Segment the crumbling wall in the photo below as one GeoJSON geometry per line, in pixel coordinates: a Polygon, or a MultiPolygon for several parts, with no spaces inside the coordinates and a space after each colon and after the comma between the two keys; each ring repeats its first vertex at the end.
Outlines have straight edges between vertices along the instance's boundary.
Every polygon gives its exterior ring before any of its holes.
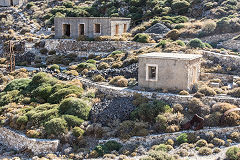
{"type": "Polygon", "coordinates": [[[45,40],[45,48],[49,50],[56,50],[58,54],[59,53],[70,53],[75,52],[79,54],[79,56],[89,54],[93,54],[97,52],[100,53],[102,52],[107,53],[117,50],[125,51],[134,50],[146,47],[150,47],[156,45],[155,43],[140,43],[129,41],[78,41],[70,39],[49,39],[45,40]]]}
{"type": "Polygon", "coordinates": [[[1,143],[9,147],[9,148],[13,148],[17,150],[29,149],[30,150],[36,155],[38,154],[49,153],[53,153],[57,151],[59,143],[60,143],[59,140],[52,140],[38,139],[30,138],[26,137],[26,135],[19,133],[16,132],[10,129],[5,127],[1,127],[0,130],[0,143],[1,143]]]}

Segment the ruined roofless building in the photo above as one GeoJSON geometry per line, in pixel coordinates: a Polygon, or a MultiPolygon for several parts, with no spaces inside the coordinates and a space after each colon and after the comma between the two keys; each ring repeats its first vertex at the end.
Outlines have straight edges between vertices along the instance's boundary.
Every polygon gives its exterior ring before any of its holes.
{"type": "Polygon", "coordinates": [[[93,38],[101,36],[111,36],[120,35],[128,31],[128,30],[130,26],[131,19],[129,18],[113,17],[67,17],[63,18],[56,18],[54,19],[55,31],[55,38],[61,38],[65,36],[77,39],[79,37],[83,35],[87,36],[88,37],[93,38]]]}
{"type": "Polygon", "coordinates": [[[161,53],[156,52],[140,55],[139,58],[138,81],[139,86],[145,88],[159,89],[180,90],[190,90],[194,83],[198,82],[200,74],[201,55],[189,54],[167,53],[161,53]]]}
{"type": "Polygon", "coordinates": [[[0,0],[0,6],[7,7],[14,6],[18,6],[16,5],[20,6],[28,2],[26,1],[28,0],[0,0]]]}

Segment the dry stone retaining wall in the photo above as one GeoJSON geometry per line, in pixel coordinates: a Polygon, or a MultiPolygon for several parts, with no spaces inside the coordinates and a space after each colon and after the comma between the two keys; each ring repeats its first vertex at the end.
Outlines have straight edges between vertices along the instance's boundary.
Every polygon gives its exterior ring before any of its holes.
{"type": "MultiPolygon", "coordinates": [[[[150,92],[144,91],[135,90],[127,88],[117,87],[106,85],[99,83],[93,82],[87,79],[79,77],[80,81],[87,87],[92,87],[96,88],[100,91],[106,94],[115,96],[116,97],[130,97],[137,93],[148,98],[154,98],[160,100],[166,101],[171,104],[177,104],[175,103],[185,104],[189,102],[193,97],[192,95],[182,95],[167,93],[150,92]]],[[[224,95],[222,96],[216,96],[212,97],[208,96],[204,97],[201,99],[205,104],[212,105],[218,102],[225,102],[237,105],[240,105],[240,98],[236,98],[224,95]]]]}
{"type": "Polygon", "coordinates": [[[202,138],[207,137],[209,133],[213,133],[215,137],[218,137],[223,139],[227,139],[227,135],[228,136],[233,132],[240,132],[240,126],[236,126],[234,127],[228,127],[222,128],[216,127],[208,129],[204,129],[196,131],[190,130],[179,132],[171,133],[167,133],[155,135],[151,135],[143,137],[133,137],[127,140],[128,141],[123,141],[117,138],[106,140],[100,140],[99,143],[104,143],[110,140],[113,140],[118,141],[118,142],[123,144],[124,145],[132,144],[132,145],[136,144],[137,145],[142,145],[146,147],[150,147],[154,145],[158,145],[170,139],[177,140],[175,139],[183,133],[192,134],[196,135],[196,137],[199,136],[202,138]]]}
{"type": "Polygon", "coordinates": [[[95,54],[96,52],[101,53],[108,53],[113,51],[118,50],[126,51],[139,49],[144,47],[148,47],[156,45],[155,43],[141,43],[129,41],[80,41],[69,39],[49,39],[45,40],[45,48],[47,48],[49,50],[55,50],[59,53],[71,53],[75,52],[83,56],[85,56],[91,54],[95,54]]]}
{"type": "Polygon", "coordinates": [[[26,137],[26,135],[19,133],[16,132],[10,129],[5,127],[1,127],[0,130],[0,143],[9,147],[9,148],[13,148],[17,150],[29,149],[30,150],[35,154],[37,155],[40,154],[53,153],[57,151],[59,143],[60,143],[59,140],[52,140],[38,139],[30,138],[26,137]]]}

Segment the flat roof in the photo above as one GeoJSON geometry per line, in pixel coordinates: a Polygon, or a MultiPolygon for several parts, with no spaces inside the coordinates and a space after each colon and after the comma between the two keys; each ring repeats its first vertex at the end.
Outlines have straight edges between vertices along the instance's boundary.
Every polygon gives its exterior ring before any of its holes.
{"type": "Polygon", "coordinates": [[[116,20],[114,19],[127,20],[131,20],[131,18],[119,17],[54,17],[57,19],[111,19],[116,20]]]}
{"type": "Polygon", "coordinates": [[[152,58],[167,59],[173,59],[188,60],[192,60],[197,59],[202,57],[202,55],[195,54],[191,54],[177,53],[171,53],[157,52],[153,52],[151,53],[150,53],[139,55],[140,58],[152,58]]]}

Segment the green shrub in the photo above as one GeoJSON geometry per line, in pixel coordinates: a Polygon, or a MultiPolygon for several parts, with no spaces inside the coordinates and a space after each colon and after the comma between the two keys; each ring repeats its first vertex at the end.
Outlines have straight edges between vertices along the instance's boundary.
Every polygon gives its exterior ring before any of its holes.
{"type": "Polygon", "coordinates": [[[92,70],[96,70],[96,65],[95,64],[83,62],[84,63],[80,63],[77,68],[78,72],[81,72],[85,69],[92,70]]]}
{"type": "Polygon", "coordinates": [[[181,46],[185,46],[185,43],[181,40],[177,40],[176,43],[181,46]]]}
{"type": "Polygon", "coordinates": [[[236,147],[232,147],[228,149],[226,153],[227,158],[230,160],[239,160],[239,156],[236,154],[240,152],[240,148],[236,147]]]}
{"type": "Polygon", "coordinates": [[[50,50],[48,54],[51,55],[55,55],[56,53],[56,51],[54,50],[50,50]]]}
{"type": "Polygon", "coordinates": [[[85,62],[87,63],[96,64],[96,60],[90,59],[85,62]]]}
{"type": "Polygon", "coordinates": [[[128,81],[125,77],[124,79],[124,76],[117,76],[113,77],[110,81],[109,84],[118,86],[119,87],[127,87],[128,85],[128,81]]]}
{"type": "Polygon", "coordinates": [[[74,136],[76,137],[80,137],[83,136],[84,132],[84,130],[79,127],[74,127],[72,131],[74,136]]]}
{"type": "Polygon", "coordinates": [[[142,43],[149,43],[150,42],[150,38],[148,34],[140,33],[138,33],[138,34],[134,36],[133,41],[139,42],[142,43]]]}
{"type": "Polygon", "coordinates": [[[99,156],[103,156],[105,154],[111,153],[111,151],[115,151],[113,150],[119,151],[122,146],[121,144],[115,141],[109,141],[103,145],[100,145],[96,146],[94,150],[96,150],[99,156]]]}
{"type": "Polygon", "coordinates": [[[32,95],[33,97],[38,98],[40,97],[41,98],[45,100],[46,101],[48,99],[52,92],[52,86],[48,84],[44,83],[38,87],[37,88],[33,90],[32,95]]]}
{"type": "Polygon", "coordinates": [[[156,47],[158,47],[165,48],[167,44],[167,41],[165,40],[161,40],[156,47]]]}
{"type": "Polygon", "coordinates": [[[13,102],[17,102],[20,98],[24,98],[20,96],[22,95],[19,95],[19,91],[17,90],[11,90],[13,91],[4,92],[0,93],[0,106],[3,106],[13,102]]]}
{"type": "Polygon", "coordinates": [[[74,2],[68,1],[64,1],[63,3],[63,7],[64,6],[67,8],[73,8],[74,4],[74,2]]]}
{"type": "Polygon", "coordinates": [[[39,85],[43,83],[48,83],[52,85],[53,85],[57,83],[57,79],[52,77],[46,73],[42,72],[38,72],[40,73],[35,74],[32,79],[31,84],[30,82],[31,87],[34,87],[39,85]]]}
{"type": "Polygon", "coordinates": [[[148,122],[152,122],[156,120],[155,119],[159,114],[160,113],[171,112],[172,110],[170,106],[165,103],[164,102],[155,100],[155,101],[147,103],[141,104],[131,113],[131,117],[134,119],[137,119],[148,122]]]}
{"type": "Polygon", "coordinates": [[[185,25],[183,24],[178,24],[173,28],[176,29],[181,29],[185,27],[185,25]]]}
{"type": "Polygon", "coordinates": [[[188,1],[184,0],[173,0],[172,2],[172,6],[171,7],[173,10],[174,11],[180,14],[185,14],[187,12],[190,5],[190,3],[188,1]]]}
{"type": "Polygon", "coordinates": [[[196,38],[191,40],[190,41],[188,44],[191,48],[205,48],[205,45],[200,39],[196,38]]]}
{"type": "Polygon", "coordinates": [[[76,94],[74,95],[78,96],[82,95],[83,89],[79,87],[75,86],[71,86],[73,87],[63,88],[61,89],[56,92],[49,97],[48,101],[51,103],[56,103],[54,104],[58,103],[68,95],[72,94],[76,94]]]}
{"type": "Polygon", "coordinates": [[[204,43],[205,47],[208,48],[212,49],[213,47],[208,43],[204,43]]]}
{"type": "Polygon", "coordinates": [[[85,102],[83,100],[78,98],[70,97],[71,98],[64,99],[61,103],[59,107],[59,113],[63,115],[63,114],[67,114],[76,116],[82,119],[87,120],[88,118],[89,113],[91,109],[91,107],[85,102]]]}
{"type": "Polygon", "coordinates": [[[64,119],[58,118],[54,118],[52,119],[45,124],[45,130],[48,135],[52,135],[50,134],[57,135],[62,135],[60,134],[66,133],[67,129],[67,123],[64,119]]]}
{"type": "Polygon", "coordinates": [[[22,116],[18,117],[16,122],[18,123],[16,124],[22,125],[26,125],[28,121],[28,117],[24,115],[25,116],[22,116]]]}
{"type": "Polygon", "coordinates": [[[112,141],[108,141],[108,142],[104,144],[108,149],[110,151],[115,151],[113,150],[118,151],[121,149],[122,145],[119,143],[115,141],[111,140],[112,141]]]}
{"type": "Polygon", "coordinates": [[[111,56],[113,56],[124,53],[121,51],[115,50],[117,51],[113,51],[110,55],[111,56]]]}
{"type": "Polygon", "coordinates": [[[54,118],[58,117],[58,110],[57,108],[53,108],[53,109],[46,110],[39,112],[40,111],[36,112],[33,111],[32,113],[31,111],[26,114],[31,118],[29,118],[32,123],[37,126],[38,126],[45,123],[46,122],[54,118]],[[30,115],[31,114],[33,115],[30,115]]]}
{"type": "Polygon", "coordinates": [[[50,68],[53,72],[55,70],[60,70],[60,66],[56,64],[54,64],[50,66],[50,68]]]}
{"type": "Polygon", "coordinates": [[[69,127],[72,127],[79,126],[85,121],[81,119],[76,116],[70,115],[63,115],[63,117],[67,123],[69,127]]]}
{"type": "Polygon", "coordinates": [[[181,135],[176,138],[176,139],[179,144],[186,143],[188,142],[188,135],[186,133],[182,133],[181,135]]]}
{"type": "Polygon", "coordinates": [[[13,80],[9,83],[8,84],[5,88],[4,91],[20,90],[24,90],[29,84],[31,81],[30,79],[24,78],[20,78],[22,79],[17,79],[13,80]]]}

